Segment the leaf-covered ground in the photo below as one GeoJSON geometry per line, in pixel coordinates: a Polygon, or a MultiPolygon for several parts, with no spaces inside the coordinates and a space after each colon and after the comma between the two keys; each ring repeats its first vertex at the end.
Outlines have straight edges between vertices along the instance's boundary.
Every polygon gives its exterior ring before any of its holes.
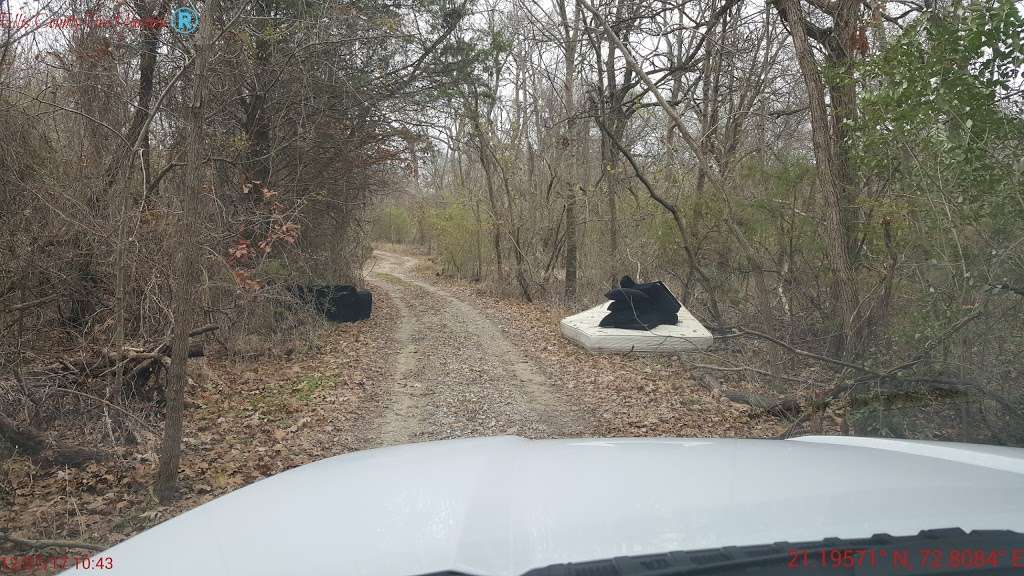
{"type": "MultiPolygon", "coordinates": [[[[138,445],[119,448],[117,458],[76,468],[39,468],[26,458],[16,457],[0,462],[0,529],[28,539],[72,538],[108,546],[215,497],[283,470],[333,455],[400,442],[510,433],[531,437],[590,436],[776,436],[784,427],[775,419],[759,416],[694,383],[687,367],[673,357],[593,356],[563,339],[557,329],[564,311],[495,297],[472,285],[437,278],[423,258],[379,253],[367,274],[374,288],[375,310],[369,322],[319,327],[316,349],[284,355],[237,358],[211,357],[189,396],[181,477],[181,498],[171,505],[160,505],[149,491],[156,467],[159,436],[154,426],[138,445]]],[[[0,546],[0,554],[26,553],[24,549],[0,546]]]]}
{"type": "MultiPolygon", "coordinates": [[[[366,447],[362,424],[380,416],[379,383],[388,376],[389,334],[395,320],[386,296],[382,296],[378,311],[371,320],[356,324],[326,325],[317,330],[317,348],[288,357],[208,358],[204,378],[190,390],[186,413],[181,474],[181,498],[171,505],[160,505],[152,495],[150,485],[155,476],[159,429],[143,434],[139,445],[120,448],[115,459],[75,468],[51,469],[35,467],[28,458],[16,457],[0,462],[0,530],[28,539],[76,539],[108,546],[227,492],[297,465],[366,447]]],[[[0,554],[26,554],[25,548],[2,546],[0,554]]]]}
{"type": "Polygon", "coordinates": [[[433,277],[462,299],[473,304],[499,325],[505,335],[542,368],[549,380],[570,393],[572,397],[590,410],[594,417],[589,435],[616,437],[649,436],[680,437],[775,437],[786,428],[775,418],[754,416],[750,408],[729,401],[697,384],[690,369],[672,355],[594,355],[568,341],[559,332],[559,321],[571,311],[496,297],[484,288],[436,277],[427,261],[420,266],[422,276],[433,277]]]}

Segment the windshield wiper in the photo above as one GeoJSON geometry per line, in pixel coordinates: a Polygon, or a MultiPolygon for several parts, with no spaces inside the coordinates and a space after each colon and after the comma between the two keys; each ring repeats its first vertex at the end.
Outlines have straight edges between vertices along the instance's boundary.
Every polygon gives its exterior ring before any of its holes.
{"type": "MultiPolygon", "coordinates": [[[[959,528],[920,531],[918,535],[898,537],[882,534],[860,539],[827,538],[819,541],[791,543],[781,542],[765,545],[741,546],[614,558],[606,560],[553,565],[528,571],[522,576],[688,576],[703,575],[726,576],[776,576],[825,575],[836,576],[999,575],[1024,575],[1024,534],[1006,530],[976,530],[968,533],[959,528]]],[[[427,576],[470,576],[456,572],[443,572],[427,576]]]]}

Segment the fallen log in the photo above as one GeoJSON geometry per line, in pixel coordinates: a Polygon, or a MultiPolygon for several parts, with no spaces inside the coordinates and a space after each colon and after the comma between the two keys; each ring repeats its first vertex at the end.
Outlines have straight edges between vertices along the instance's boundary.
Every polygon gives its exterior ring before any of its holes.
{"type": "Polygon", "coordinates": [[[56,300],[59,295],[50,295],[38,299],[9,306],[3,312],[7,313],[11,312],[15,312],[27,309],[46,303],[56,300]]]}
{"type": "Polygon", "coordinates": [[[734,402],[747,405],[758,410],[758,414],[766,414],[781,419],[792,419],[797,417],[801,412],[802,408],[800,402],[793,398],[784,398],[780,400],[774,400],[758,395],[730,392],[726,392],[724,396],[734,402]]]}
{"type": "Polygon", "coordinates": [[[34,540],[19,537],[0,531],[0,544],[7,542],[32,549],[57,548],[62,548],[83,549],[97,551],[104,551],[106,547],[86,542],[66,540],[34,540]]]}
{"type": "MultiPolygon", "coordinates": [[[[97,376],[107,372],[112,368],[122,363],[138,362],[148,367],[152,365],[154,360],[170,355],[171,347],[169,343],[164,343],[152,351],[147,352],[139,349],[127,348],[120,351],[105,351],[97,355],[87,358],[77,358],[73,359],[63,358],[58,359],[58,363],[44,367],[40,371],[49,373],[62,372],[69,372],[85,376],[97,376]]],[[[189,343],[188,358],[205,357],[205,347],[203,341],[189,343]]],[[[207,325],[191,331],[189,337],[196,337],[219,329],[218,325],[207,325]]],[[[132,373],[138,376],[143,371],[136,366],[132,368],[132,373]]]]}
{"type": "MultiPolygon", "coordinates": [[[[219,329],[219,325],[207,325],[190,331],[189,338],[194,338],[219,329]]],[[[203,356],[203,342],[190,343],[189,354],[189,358],[203,356]]],[[[158,347],[155,353],[162,355],[169,356],[171,352],[171,346],[169,342],[158,347]]]]}

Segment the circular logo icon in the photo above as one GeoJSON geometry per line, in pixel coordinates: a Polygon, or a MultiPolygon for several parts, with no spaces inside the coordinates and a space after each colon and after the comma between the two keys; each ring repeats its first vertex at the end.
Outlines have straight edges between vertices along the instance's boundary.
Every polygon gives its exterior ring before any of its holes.
{"type": "Polygon", "coordinates": [[[171,27],[179,33],[184,34],[190,34],[196,31],[199,25],[199,15],[194,9],[187,7],[180,7],[172,11],[170,15],[170,21],[171,27]]]}

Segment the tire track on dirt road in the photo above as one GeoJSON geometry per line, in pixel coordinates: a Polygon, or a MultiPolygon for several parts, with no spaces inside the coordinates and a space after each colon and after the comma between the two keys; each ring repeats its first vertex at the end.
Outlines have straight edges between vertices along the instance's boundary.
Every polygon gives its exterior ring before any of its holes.
{"type": "Polygon", "coordinates": [[[554,387],[543,374],[501,331],[498,326],[472,305],[417,277],[414,270],[419,261],[415,258],[376,250],[368,268],[368,278],[375,287],[386,292],[399,313],[396,331],[397,353],[391,361],[390,379],[383,386],[383,417],[367,426],[367,444],[377,446],[471,436],[512,434],[534,438],[583,436],[591,430],[590,419],[573,400],[554,387]]]}

